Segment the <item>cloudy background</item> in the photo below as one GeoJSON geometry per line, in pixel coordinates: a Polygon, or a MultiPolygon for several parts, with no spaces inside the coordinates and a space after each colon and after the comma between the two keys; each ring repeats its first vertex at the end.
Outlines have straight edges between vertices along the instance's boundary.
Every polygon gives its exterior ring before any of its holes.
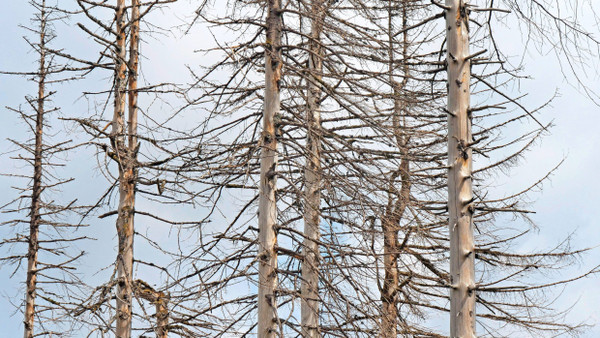
{"type": "MultiPolygon", "coordinates": [[[[557,244],[568,235],[573,234],[573,248],[597,247],[600,243],[599,219],[600,210],[600,108],[589,99],[570,72],[562,72],[565,63],[558,62],[556,56],[545,46],[523,50],[524,37],[516,30],[504,27],[497,38],[503,42],[508,54],[517,62],[522,58],[531,80],[523,81],[513,88],[514,92],[529,93],[524,101],[530,107],[542,104],[558,90],[559,96],[538,117],[541,121],[554,123],[551,134],[543,138],[512,173],[510,181],[497,181],[496,189],[515,190],[537,180],[564,158],[565,162],[544,186],[542,192],[531,196],[535,201],[534,207],[537,213],[532,217],[539,226],[539,232],[526,244],[533,249],[547,248],[557,244]]],[[[193,51],[210,42],[208,34],[197,28],[184,37],[178,28],[145,42],[142,48],[145,57],[159,67],[142,66],[143,75],[148,82],[187,82],[188,74],[185,65],[208,64],[206,57],[193,51]]],[[[35,56],[21,37],[29,33],[18,25],[29,25],[33,10],[24,0],[4,2],[0,17],[0,71],[28,71],[37,68],[35,56]]],[[[14,148],[5,138],[24,140],[27,127],[13,112],[3,107],[25,105],[24,96],[35,92],[35,84],[24,78],[2,75],[0,79],[0,154],[0,173],[14,173],[24,170],[23,164],[9,159],[14,148]]],[[[590,329],[583,337],[600,337],[600,276],[577,281],[565,289],[557,305],[562,308],[575,304],[568,317],[575,322],[583,321],[598,326],[590,329]]],[[[70,155],[65,175],[80,179],[76,185],[65,186],[64,193],[88,203],[94,200],[107,186],[106,180],[96,168],[96,162],[89,159],[94,150],[84,149],[70,155]]],[[[24,275],[23,268],[11,278],[12,268],[6,266],[0,270],[0,336],[11,337],[22,335],[22,316],[17,307],[21,303],[24,275]]],[[[89,254],[84,258],[83,272],[90,273],[109,265],[114,259],[114,226],[111,219],[101,221],[93,219],[89,230],[97,240],[84,245],[89,254]]],[[[90,110],[89,102],[83,99],[77,85],[65,84],[52,89],[60,91],[54,103],[61,107],[63,116],[80,116],[90,110]]],[[[75,26],[75,20],[56,24],[60,37],[54,45],[64,46],[73,54],[84,55],[95,46],[75,26]]],[[[173,9],[156,13],[152,20],[163,27],[177,26],[189,18],[194,8],[188,1],[181,1],[173,9]]],[[[598,60],[589,59],[579,71],[583,84],[600,93],[600,81],[598,77],[598,60]]],[[[581,257],[581,262],[557,277],[565,277],[585,271],[600,263],[600,249],[594,249],[581,257]]],[[[11,187],[18,183],[7,177],[0,177],[0,206],[17,196],[11,187]]],[[[110,75],[105,73],[87,80],[86,85],[93,87],[95,80],[104,90],[110,75]]],[[[146,229],[156,235],[169,236],[169,229],[163,225],[146,229]]],[[[599,37],[598,28],[594,21],[584,17],[589,28],[599,37]]],[[[7,237],[8,229],[0,228],[0,236],[7,237]]],[[[8,215],[0,213],[0,223],[8,220],[8,215]]],[[[523,130],[529,130],[530,125],[522,125],[523,130]]],[[[93,278],[103,279],[101,273],[93,278]]],[[[74,132],[70,137],[78,139],[74,132]]],[[[600,3],[594,7],[600,10],[600,3]]]]}

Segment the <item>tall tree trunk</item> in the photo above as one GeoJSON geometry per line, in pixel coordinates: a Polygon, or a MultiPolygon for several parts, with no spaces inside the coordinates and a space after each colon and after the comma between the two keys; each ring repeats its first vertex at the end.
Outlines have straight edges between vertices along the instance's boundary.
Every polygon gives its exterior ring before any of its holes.
{"type": "Polygon", "coordinates": [[[137,100],[137,94],[135,86],[137,85],[137,58],[138,32],[139,18],[134,17],[139,11],[139,4],[136,0],[132,0],[131,36],[130,41],[131,62],[128,67],[126,60],[127,55],[126,44],[126,15],[125,0],[117,0],[116,15],[116,29],[117,35],[115,63],[115,105],[111,137],[119,168],[119,191],[120,197],[116,225],[118,237],[117,275],[118,279],[117,288],[117,313],[116,338],[129,338],[131,334],[132,305],[133,244],[134,232],[135,188],[137,176],[136,160],[137,146],[136,134],[137,120],[136,104],[137,100]],[[127,132],[129,143],[125,144],[125,131],[124,116],[126,101],[128,74],[129,76],[129,115],[127,132]]]}
{"type": "Polygon", "coordinates": [[[140,11],[140,0],[131,0],[132,7],[131,14],[130,47],[129,45],[129,60],[128,67],[129,71],[128,84],[128,93],[129,105],[128,110],[129,114],[128,119],[128,139],[130,151],[134,151],[137,147],[137,119],[138,109],[137,105],[138,99],[138,75],[139,53],[140,11]]]}
{"type": "Polygon", "coordinates": [[[312,0],[311,13],[311,32],[309,44],[309,65],[306,120],[307,126],[307,134],[305,178],[304,233],[301,292],[301,324],[303,337],[313,338],[320,337],[319,322],[319,296],[318,292],[319,278],[320,254],[319,250],[320,230],[319,224],[320,220],[321,150],[321,120],[320,113],[321,83],[323,67],[323,54],[321,42],[321,34],[323,29],[324,13],[324,0],[312,0]]]}
{"type": "Polygon", "coordinates": [[[470,148],[472,141],[471,123],[469,114],[470,96],[470,71],[468,14],[467,1],[461,0],[446,0],[446,4],[449,8],[446,14],[447,41],[448,89],[448,196],[450,247],[450,275],[451,281],[450,298],[451,302],[450,321],[450,336],[465,338],[475,337],[475,291],[474,268],[473,210],[472,177],[472,152],[470,148]]]}
{"type": "Polygon", "coordinates": [[[34,162],[34,168],[30,217],[30,232],[28,240],[28,262],[26,284],[26,292],[24,322],[24,338],[34,338],[35,303],[37,283],[37,269],[39,245],[39,235],[41,199],[42,185],[42,169],[43,147],[42,139],[43,135],[43,127],[45,95],[46,70],[46,52],[45,48],[46,30],[46,20],[47,14],[44,0],[41,7],[40,20],[39,64],[37,105],[35,135],[34,162]]]}
{"type": "Polygon", "coordinates": [[[258,320],[258,337],[276,337],[278,325],[277,307],[275,291],[277,286],[277,255],[275,250],[277,241],[276,228],[277,208],[276,199],[277,143],[275,132],[275,119],[280,113],[280,84],[282,67],[281,52],[281,36],[282,24],[280,0],[268,0],[267,32],[265,58],[265,91],[263,121],[263,130],[261,136],[261,157],[259,199],[259,253],[258,320]]]}
{"type": "MultiPolygon", "coordinates": [[[[400,288],[399,281],[398,261],[401,248],[399,237],[400,223],[408,206],[410,198],[410,164],[408,156],[408,138],[404,129],[407,102],[402,96],[402,90],[406,87],[409,76],[409,71],[407,63],[408,53],[408,36],[406,30],[403,34],[402,56],[404,64],[403,69],[403,80],[399,83],[395,81],[395,64],[396,64],[393,41],[394,32],[393,27],[393,1],[388,0],[388,48],[390,84],[393,88],[394,107],[392,115],[393,129],[396,144],[401,153],[402,158],[397,172],[393,174],[390,180],[388,203],[382,223],[384,242],[384,280],[381,291],[382,311],[382,323],[379,337],[392,338],[397,337],[397,330],[399,317],[398,310],[398,293],[400,288]],[[396,187],[396,180],[399,175],[401,185],[399,193],[396,187]]],[[[407,28],[407,3],[403,0],[402,7],[402,30],[407,28]]]]}

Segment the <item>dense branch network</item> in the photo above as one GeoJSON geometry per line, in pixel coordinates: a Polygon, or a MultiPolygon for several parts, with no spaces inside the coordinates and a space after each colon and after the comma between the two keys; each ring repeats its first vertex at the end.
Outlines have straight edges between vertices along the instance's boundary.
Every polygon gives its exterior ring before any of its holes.
{"type": "MultiPolygon", "coordinates": [[[[549,103],[531,109],[509,87],[524,77],[519,66],[510,65],[496,36],[498,19],[521,21],[536,41],[553,42],[570,67],[586,54],[572,48],[581,41],[596,49],[599,43],[576,21],[563,16],[547,1],[531,1],[526,8],[518,1],[326,0],[241,0],[218,3],[200,1],[185,32],[189,35],[197,25],[214,39],[194,45],[215,63],[190,64],[190,84],[144,83],[139,64],[153,61],[142,56],[145,37],[160,36],[160,28],[152,23],[153,13],[172,6],[173,1],[77,0],[77,28],[97,44],[93,57],[78,57],[60,49],[51,54],[69,60],[70,65],[60,68],[46,66],[42,39],[40,72],[33,73],[43,89],[44,76],[60,71],[100,72],[112,80],[99,90],[84,95],[102,107],[97,113],[67,118],[85,132],[107,180],[107,189],[83,215],[89,220],[102,208],[101,220],[116,216],[117,255],[106,283],[88,287],[87,294],[69,299],[69,315],[93,334],[129,337],[135,332],[163,337],[233,336],[286,337],[442,337],[448,334],[430,323],[450,317],[451,336],[504,336],[517,332],[534,336],[577,332],[581,325],[565,322],[546,294],[565,284],[598,272],[594,270],[562,280],[541,279],[545,273],[571,264],[584,250],[571,250],[568,239],[549,250],[521,253],[515,249],[532,233],[528,195],[538,190],[556,168],[520,191],[500,194],[493,185],[498,176],[510,177],[512,169],[550,128],[538,112],[549,103]],[[138,224],[164,224],[176,233],[177,243],[145,235],[138,224]],[[153,249],[157,256],[147,259],[133,254],[134,238],[153,249]],[[173,218],[167,207],[193,213],[192,222],[173,218]],[[155,101],[167,102],[166,114],[151,104],[155,101]],[[528,130],[519,134],[510,131],[523,123],[528,130]],[[152,203],[156,210],[143,210],[138,206],[152,203]]],[[[45,160],[36,147],[17,142],[25,150],[33,150],[35,169],[45,160]]],[[[38,116],[47,97],[42,90],[32,105],[38,116]]],[[[36,169],[32,186],[22,190],[39,196],[39,173],[36,169]]],[[[32,235],[13,240],[31,243],[32,235]]],[[[5,259],[19,263],[24,255],[5,259]]],[[[33,211],[31,225],[40,221],[33,211]]]]}

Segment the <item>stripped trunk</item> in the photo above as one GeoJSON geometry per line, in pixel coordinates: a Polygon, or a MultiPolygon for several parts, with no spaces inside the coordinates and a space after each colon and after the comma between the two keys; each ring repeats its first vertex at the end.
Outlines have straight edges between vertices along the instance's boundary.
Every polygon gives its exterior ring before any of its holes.
{"type": "Polygon", "coordinates": [[[451,305],[450,318],[450,336],[465,338],[475,337],[475,305],[474,254],[473,223],[472,163],[472,153],[470,146],[472,142],[471,123],[469,114],[470,96],[470,71],[469,48],[468,7],[467,1],[459,0],[446,0],[447,11],[446,16],[447,39],[448,89],[448,188],[449,227],[450,239],[450,281],[451,285],[450,294],[451,305]]]}
{"type": "Polygon", "coordinates": [[[302,336],[310,338],[320,337],[319,326],[319,296],[318,291],[320,258],[319,247],[320,233],[319,222],[320,218],[321,152],[321,126],[320,107],[321,87],[323,64],[323,53],[321,43],[321,34],[323,29],[324,11],[323,0],[313,0],[311,11],[311,32],[309,44],[309,65],[306,122],[307,126],[307,134],[305,179],[304,234],[301,293],[301,316],[302,336]]]}
{"type": "Polygon", "coordinates": [[[43,142],[42,144],[45,95],[46,70],[46,52],[45,48],[46,32],[46,12],[45,1],[42,1],[40,17],[40,28],[39,57],[38,91],[36,113],[35,142],[34,155],[34,168],[30,217],[30,232],[28,240],[28,262],[26,284],[26,292],[24,322],[24,338],[34,338],[34,333],[35,303],[37,284],[37,269],[39,245],[39,230],[41,215],[40,216],[42,184],[42,172],[43,142]]]}
{"type": "MultiPolygon", "coordinates": [[[[406,61],[408,57],[408,39],[406,30],[403,34],[402,57],[405,65],[403,69],[403,80],[399,83],[394,80],[394,66],[396,62],[394,54],[393,35],[394,35],[392,22],[393,16],[392,1],[388,1],[388,49],[390,82],[393,89],[394,108],[392,117],[394,137],[402,157],[398,170],[393,174],[390,180],[388,203],[382,224],[384,239],[384,280],[381,291],[382,311],[380,337],[390,338],[397,337],[398,317],[398,295],[400,287],[398,265],[399,255],[402,248],[399,242],[400,223],[409,203],[410,195],[410,170],[407,145],[408,139],[405,134],[406,99],[402,97],[402,91],[406,86],[409,76],[406,61]],[[400,191],[397,190],[396,182],[399,175],[401,184],[400,191]]],[[[407,24],[407,5],[405,0],[402,5],[402,27],[405,31],[407,24]]]]}
{"type": "Polygon", "coordinates": [[[275,132],[275,120],[278,116],[280,111],[280,83],[282,67],[281,52],[281,36],[282,24],[280,0],[267,0],[268,7],[265,60],[265,91],[263,119],[263,129],[260,142],[262,146],[261,155],[259,199],[259,251],[258,320],[258,338],[275,337],[277,334],[277,307],[275,291],[277,286],[276,221],[277,213],[276,196],[277,142],[275,132]]]}
{"type": "Polygon", "coordinates": [[[115,56],[115,87],[114,91],[115,99],[114,114],[112,124],[111,140],[118,161],[119,173],[119,193],[120,197],[116,225],[118,237],[117,275],[118,279],[117,288],[117,313],[116,338],[129,338],[131,334],[132,306],[133,243],[134,232],[135,184],[137,177],[136,159],[137,147],[136,133],[137,121],[136,103],[137,99],[136,87],[137,83],[137,52],[139,19],[134,17],[139,11],[139,5],[136,0],[132,0],[132,8],[130,48],[130,61],[129,68],[126,61],[127,54],[126,45],[125,0],[117,0],[116,27],[117,38],[115,56]],[[124,116],[128,89],[129,89],[129,116],[127,133],[129,141],[126,145],[124,116]],[[129,88],[127,80],[129,74],[129,88]]]}

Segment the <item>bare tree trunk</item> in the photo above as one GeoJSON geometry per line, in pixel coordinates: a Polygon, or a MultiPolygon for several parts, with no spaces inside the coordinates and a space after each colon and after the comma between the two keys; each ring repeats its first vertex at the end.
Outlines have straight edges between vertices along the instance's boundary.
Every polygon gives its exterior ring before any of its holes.
{"type": "Polygon", "coordinates": [[[397,296],[399,283],[398,268],[398,223],[397,225],[398,218],[386,213],[385,218],[382,223],[384,238],[384,280],[381,291],[382,311],[382,322],[379,336],[387,338],[397,337],[397,325],[398,311],[397,306],[398,300],[397,296]]]}
{"type": "Polygon", "coordinates": [[[468,10],[466,1],[460,0],[446,0],[446,4],[449,8],[446,13],[446,21],[448,54],[447,58],[448,68],[448,166],[448,200],[450,244],[450,278],[451,285],[450,298],[451,302],[450,323],[450,336],[465,338],[475,337],[475,303],[474,256],[472,188],[472,153],[470,146],[472,142],[471,123],[469,114],[470,96],[470,72],[468,10]]]}
{"type": "Polygon", "coordinates": [[[137,117],[138,109],[137,105],[138,99],[138,91],[137,93],[138,83],[139,45],[140,17],[140,0],[131,0],[132,7],[129,55],[129,62],[128,66],[129,70],[128,85],[129,112],[128,121],[128,137],[129,147],[133,152],[137,147],[137,117]]]}
{"type": "MultiPolygon", "coordinates": [[[[129,107],[129,117],[128,126],[129,144],[125,145],[125,132],[124,117],[127,88],[127,77],[129,72],[130,79],[129,86],[136,85],[137,69],[129,69],[126,60],[127,55],[126,44],[126,25],[125,0],[118,0],[116,14],[116,29],[117,35],[115,65],[116,72],[114,93],[115,97],[115,107],[111,137],[119,168],[119,191],[120,197],[116,225],[118,237],[117,275],[118,279],[117,288],[117,313],[116,338],[127,338],[131,337],[132,301],[133,246],[134,229],[136,166],[137,141],[135,141],[136,111],[135,103],[137,94],[135,88],[131,88],[129,102],[134,105],[129,107]]],[[[132,62],[137,68],[137,34],[131,34],[131,44],[132,62]]],[[[132,18],[132,32],[135,32],[133,26],[139,25],[138,19],[132,18]]],[[[135,0],[131,2],[135,5],[135,0]]]]}
{"type": "Polygon", "coordinates": [[[397,329],[399,321],[398,304],[399,303],[398,296],[401,287],[400,285],[398,264],[400,253],[408,238],[409,234],[405,234],[405,240],[400,244],[399,239],[400,223],[403,218],[404,214],[409,206],[411,185],[410,176],[410,164],[407,145],[408,141],[403,129],[402,114],[406,113],[405,103],[399,99],[400,91],[395,89],[394,94],[396,98],[395,103],[393,120],[394,130],[396,141],[402,156],[398,171],[391,180],[390,190],[396,198],[395,204],[391,198],[386,211],[385,218],[382,223],[384,238],[384,262],[385,274],[382,295],[383,310],[381,334],[382,337],[397,337],[397,329]],[[395,185],[397,178],[396,176],[400,176],[400,190],[398,193],[395,185]]]}
{"type": "Polygon", "coordinates": [[[318,292],[319,278],[320,254],[319,250],[320,230],[319,224],[320,220],[321,152],[321,120],[320,113],[321,83],[323,67],[323,53],[321,43],[321,34],[323,29],[324,11],[324,0],[313,0],[311,11],[311,34],[309,44],[309,66],[306,121],[307,125],[307,133],[305,179],[304,233],[302,273],[301,292],[301,324],[303,337],[313,338],[320,337],[319,322],[319,296],[318,292]]]}
{"type": "MultiPolygon", "coordinates": [[[[408,53],[408,34],[405,30],[403,35],[402,56],[405,63],[403,70],[403,80],[399,83],[395,81],[394,66],[396,62],[394,54],[393,36],[394,34],[392,21],[394,16],[392,12],[394,10],[391,0],[388,3],[388,47],[390,83],[393,88],[394,106],[392,118],[394,135],[396,144],[402,155],[401,161],[398,170],[390,179],[388,203],[382,224],[384,240],[384,280],[381,291],[382,311],[382,323],[379,337],[392,338],[397,337],[397,331],[399,315],[398,310],[398,294],[400,287],[398,263],[401,247],[399,239],[400,222],[409,204],[411,183],[410,178],[410,169],[408,155],[408,138],[405,134],[405,130],[406,98],[402,98],[402,90],[407,84],[409,70],[407,65],[408,53]],[[401,184],[400,191],[397,193],[396,182],[398,176],[400,176],[401,184]]],[[[402,30],[407,28],[407,5],[405,0],[402,5],[402,30]]]]}
{"type": "Polygon", "coordinates": [[[397,172],[390,181],[390,196],[382,224],[384,239],[384,281],[381,292],[382,310],[382,324],[380,332],[380,337],[390,338],[397,337],[397,329],[399,320],[398,305],[398,294],[400,290],[400,285],[398,265],[399,257],[401,251],[404,243],[399,243],[399,239],[400,223],[409,205],[411,184],[410,179],[410,163],[408,158],[407,143],[407,139],[402,130],[402,125],[400,124],[401,114],[405,112],[404,105],[398,98],[400,94],[398,89],[394,89],[394,94],[396,98],[395,103],[393,121],[396,140],[403,157],[397,172]],[[401,185],[399,193],[395,187],[397,176],[400,176],[400,181],[401,185]],[[394,196],[396,197],[395,203],[394,196]]]}
{"type": "Polygon", "coordinates": [[[259,253],[258,320],[258,338],[275,337],[277,333],[277,305],[275,295],[277,284],[277,255],[275,249],[277,241],[276,228],[277,207],[276,200],[277,144],[275,132],[275,119],[280,113],[280,83],[282,66],[281,55],[281,33],[282,25],[280,0],[268,0],[267,35],[265,57],[265,93],[263,119],[263,129],[261,137],[261,157],[259,197],[259,253]]]}
{"type": "Polygon", "coordinates": [[[38,89],[35,134],[34,165],[34,169],[30,218],[30,232],[28,242],[28,262],[26,284],[26,292],[24,322],[24,338],[34,338],[35,301],[37,288],[37,271],[39,244],[39,229],[41,216],[40,215],[42,184],[42,172],[43,142],[42,144],[45,95],[46,67],[46,52],[45,48],[46,32],[46,10],[45,1],[42,1],[40,17],[40,25],[39,60],[38,89]]]}

